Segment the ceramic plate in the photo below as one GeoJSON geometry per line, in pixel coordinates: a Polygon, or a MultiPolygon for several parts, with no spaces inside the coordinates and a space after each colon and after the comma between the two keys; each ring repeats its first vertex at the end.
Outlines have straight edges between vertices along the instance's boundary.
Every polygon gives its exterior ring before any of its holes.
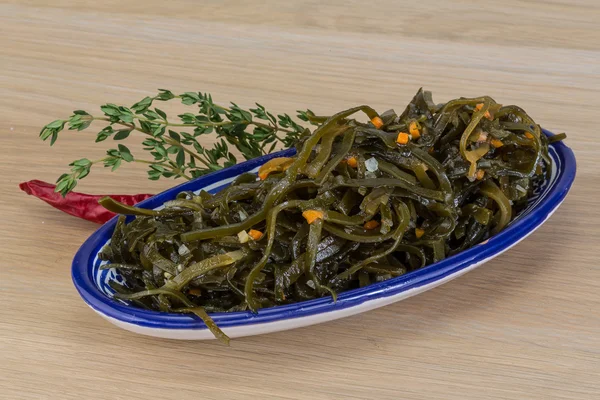
{"type": "MultiPolygon", "coordinates": [[[[328,297],[286,305],[262,309],[256,313],[248,312],[216,313],[210,314],[218,326],[231,338],[286,330],[332,320],[364,312],[396,302],[443,284],[473,269],[504,252],[530,234],[547,220],[563,201],[575,177],[576,164],[573,152],[561,142],[550,146],[549,154],[554,159],[550,179],[534,189],[534,194],[528,205],[508,227],[492,238],[463,252],[423,268],[389,280],[341,293],[335,303],[328,297]]],[[[199,318],[191,315],[164,313],[139,309],[112,298],[113,291],[108,284],[112,280],[119,282],[123,279],[112,269],[99,270],[103,262],[97,258],[98,251],[109,241],[117,220],[113,218],[89,237],[77,252],[72,265],[73,282],[84,301],[98,314],[118,326],[137,333],[172,339],[214,339],[213,335],[199,318]]],[[[270,158],[293,155],[294,150],[285,150],[237,165],[177,186],[142,202],[138,206],[146,208],[159,208],[164,202],[175,198],[178,192],[185,190],[198,191],[202,189],[214,193],[229,185],[232,180],[241,173],[256,170],[270,158]]],[[[552,134],[544,130],[547,136],[552,134]]]]}

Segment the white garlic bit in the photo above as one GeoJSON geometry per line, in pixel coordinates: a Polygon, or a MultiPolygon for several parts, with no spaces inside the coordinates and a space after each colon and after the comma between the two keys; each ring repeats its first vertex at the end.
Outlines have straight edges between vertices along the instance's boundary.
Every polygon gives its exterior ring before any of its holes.
{"type": "Polygon", "coordinates": [[[246,243],[248,242],[250,238],[247,232],[245,231],[240,231],[237,235],[240,242],[241,244],[246,243]]]}
{"type": "Polygon", "coordinates": [[[190,252],[189,248],[184,244],[182,244],[178,249],[178,253],[181,257],[182,256],[189,254],[190,252]]]}
{"type": "Polygon", "coordinates": [[[378,170],[378,162],[373,156],[365,161],[365,166],[368,172],[374,172],[378,170]]]}

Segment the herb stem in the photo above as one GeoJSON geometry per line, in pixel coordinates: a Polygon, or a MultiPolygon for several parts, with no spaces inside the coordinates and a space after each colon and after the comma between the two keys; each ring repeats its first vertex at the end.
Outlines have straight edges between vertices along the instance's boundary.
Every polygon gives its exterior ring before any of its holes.
{"type": "Polygon", "coordinates": [[[90,165],[96,164],[102,162],[103,162],[107,159],[109,158],[107,157],[105,157],[100,159],[92,161],[91,161],[90,165]]]}
{"type": "Polygon", "coordinates": [[[133,161],[135,162],[147,164],[158,165],[163,165],[164,167],[164,161],[159,162],[157,161],[146,160],[134,159],[133,161]]]}

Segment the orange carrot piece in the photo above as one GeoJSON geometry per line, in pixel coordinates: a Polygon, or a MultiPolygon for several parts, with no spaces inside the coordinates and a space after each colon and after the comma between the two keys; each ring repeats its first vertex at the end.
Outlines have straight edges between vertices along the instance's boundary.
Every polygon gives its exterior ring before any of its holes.
{"type": "MultiPolygon", "coordinates": [[[[475,108],[476,111],[480,111],[483,108],[484,104],[485,103],[478,103],[475,108]]],[[[484,115],[484,117],[490,120],[492,120],[493,119],[489,111],[486,111],[484,115]]]]}
{"type": "Polygon", "coordinates": [[[403,145],[407,144],[409,140],[409,136],[408,134],[404,132],[400,132],[397,137],[396,142],[403,145]]]}
{"type": "Polygon", "coordinates": [[[309,224],[311,224],[317,220],[319,219],[323,219],[324,215],[325,214],[321,211],[315,210],[307,210],[302,213],[302,215],[306,220],[309,224]]]}
{"type": "Polygon", "coordinates": [[[368,230],[372,230],[377,228],[380,224],[379,222],[374,220],[369,220],[371,221],[367,221],[364,225],[364,228],[368,230]]]}
{"type": "Polygon", "coordinates": [[[377,116],[371,119],[371,123],[378,129],[380,129],[384,124],[381,118],[377,116]]]}
{"type": "Polygon", "coordinates": [[[260,240],[263,236],[264,235],[261,231],[253,229],[251,229],[248,231],[248,235],[253,238],[252,239],[256,241],[260,240]]]}
{"type": "Polygon", "coordinates": [[[498,148],[503,146],[504,145],[502,141],[497,139],[492,139],[491,142],[490,142],[493,147],[498,148]]]}
{"type": "Polygon", "coordinates": [[[409,125],[409,132],[413,139],[418,139],[421,135],[419,127],[416,121],[412,121],[409,125]]]}

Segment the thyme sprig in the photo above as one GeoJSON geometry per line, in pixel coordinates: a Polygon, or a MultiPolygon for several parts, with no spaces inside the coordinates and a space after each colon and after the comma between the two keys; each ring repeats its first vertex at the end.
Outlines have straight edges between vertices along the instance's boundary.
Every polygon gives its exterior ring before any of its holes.
{"type": "MultiPolygon", "coordinates": [[[[102,142],[110,138],[116,141],[128,139],[132,133],[141,135],[144,150],[152,157],[144,159],[134,156],[126,145],[119,143],[116,148],[107,149],[105,157],[95,160],[84,158],[72,162],[70,172],[61,175],[57,181],[56,191],[64,195],[73,190],[79,181],[87,176],[94,165],[101,164],[114,171],[126,163],[142,163],[148,165],[148,179],[157,180],[162,177],[190,179],[237,164],[237,158],[229,149],[230,145],[236,148],[245,159],[252,159],[272,152],[279,146],[290,147],[303,135],[311,132],[297,123],[287,114],[280,114],[276,116],[257,103],[255,108],[243,109],[233,102],[227,107],[214,103],[211,94],[199,92],[188,92],[178,95],[168,90],[160,89],[154,97],[146,97],[129,107],[108,103],[101,106],[102,115],[94,115],[82,110],[77,110],[67,119],[55,120],[42,128],[40,138],[45,141],[49,139],[52,146],[57,140],[60,132],[64,129],[82,131],[89,128],[95,120],[108,123],[96,135],[95,143],[102,142]],[[168,117],[164,111],[153,105],[157,101],[166,102],[177,98],[183,105],[195,107],[194,111],[180,114],[175,118],[168,117]],[[200,136],[215,133],[218,139],[210,149],[198,142],[200,136]]],[[[297,112],[300,120],[309,121],[314,114],[309,110],[297,112]]]]}

